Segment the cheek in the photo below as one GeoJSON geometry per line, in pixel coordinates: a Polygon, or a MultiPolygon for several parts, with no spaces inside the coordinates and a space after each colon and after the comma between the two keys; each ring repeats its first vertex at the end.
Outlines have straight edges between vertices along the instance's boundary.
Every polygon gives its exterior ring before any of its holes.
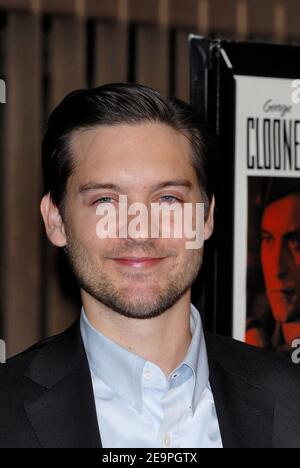
{"type": "Polygon", "coordinates": [[[262,248],[261,253],[261,262],[263,270],[265,274],[267,273],[269,269],[270,257],[271,257],[270,253],[267,253],[265,249],[266,248],[262,248]]]}
{"type": "Polygon", "coordinates": [[[70,226],[76,237],[81,239],[90,244],[93,244],[100,240],[97,234],[97,224],[99,220],[99,216],[97,216],[95,210],[82,210],[78,209],[74,216],[72,218],[72,222],[70,226]]]}
{"type": "Polygon", "coordinates": [[[178,243],[176,247],[177,251],[177,255],[180,263],[190,264],[191,266],[199,263],[200,259],[202,259],[204,250],[203,248],[189,248],[191,249],[186,248],[186,243],[191,241],[188,241],[184,239],[179,243],[178,243]]]}
{"type": "Polygon", "coordinates": [[[91,257],[96,256],[101,256],[101,253],[106,251],[109,247],[112,240],[110,239],[100,239],[97,235],[95,223],[90,220],[85,219],[85,222],[80,223],[77,219],[73,224],[73,225],[68,227],[67,238],[72,239],[82,247],[91,257]]]}
{"type": "Polygon", "coordinates": [[[300,254],[298,251],[294,256],[295,263],[298,271],[298,275],[300,275],[300,254]]]}
{"type": "Polygon", "coordinates": [[[95,257],[100,258],[106,255],[108,255],[112,252],[118,251],[120,245],[120,241],[116,239],[100,239],[96,236],[97,237],[90,238],[89,241],[88,247],[90,251],[95,257]]]}
{"type": "Polygon", "coordinates": [[[271,252],[266,252],[268,253],[262,253],[261,260],[262,269],[265,282],[265,285],[268,286],[268,285],[277,274],[277,270],[274,261],[273,256],[271,252]]]}
{"type": "Polygon", "coordinates": [[[118,239],[110,239],[108,238],[100,239],[97,233],[97,227],[100,217],[96,212],[96,207],[86,207],[84,208],[76,206],[75,203],[68,205],[68,213],[69,213],[67,225],[67,238],[72,239],[81,245],[82,248],[88,252],[90,256],[101,257],[102,254],[111,249],[118,243],[118,239]]]}
{"type": "Polygon", "coordinates": [[[158,248],[159,247],[164,251],[170,251],[178,256],[184,256],[189,251],[185,248],[186,240],[184,239],[177,239],[171,238],[169,239],[160,239],[156,240],[156,244],[158,248]]]}
{"type": "Polygon", "coordinates": [[[295,277],[298,290],[300,290],[300,259],[298,259],[298,263],[296,268],[295,277]]]}
{"type": "Polygon", "coordinates": [[[85,246],[88,250],[92,250],[96,248],[100,241],[99,240],[96,234],[96,232],[92,225],[84,224],[86,225],[80,225],[74,226],[74,229],[72,233],[75,237],[75,238],[79,240],[81,244],[85,246]]]}

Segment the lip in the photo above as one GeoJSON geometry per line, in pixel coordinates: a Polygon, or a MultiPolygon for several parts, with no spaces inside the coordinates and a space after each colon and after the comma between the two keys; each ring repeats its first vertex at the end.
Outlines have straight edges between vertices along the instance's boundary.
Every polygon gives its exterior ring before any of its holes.
{"type": "Polygon", "coordinates": [[[286,288],[288,289],[272,290],[271,289],[271,294],[282,298],[291,300],[292,299],[297,295],[296,290],[286,288]]]}
{"type": "Polygon", "coordinates": [[[295,294],[296,292],[296,290],[291,288],[286,288],[284,289],[275,289],[271,290],[272,293],[281,294],[295,294]]]}
{"type": "Polygon", "coordinates": [[[161,258],[153,257],[124,257],[120,258],[114,258],[110,259],[121,265],[124,266],[136,268],[142,268],[154,266],[161,262],[163,260],[167,258],[168,257],[159,257],[161,258]]]}

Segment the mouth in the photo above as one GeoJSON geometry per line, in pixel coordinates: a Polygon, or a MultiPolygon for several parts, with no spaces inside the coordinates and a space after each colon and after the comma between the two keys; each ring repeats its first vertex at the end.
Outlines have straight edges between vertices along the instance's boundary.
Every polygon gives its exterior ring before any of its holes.
{"type": "Polygon", "coordinates": [[[284,300],[288,302],[292,302],[296,297],[296,290],[291,288],[283,288],[285,289],[275,290],[271,290],[271,293],[272,295],[284,300]]]}
{"type": "Polygon", "coordinates": [[[113,261],[122,266],[134,268],[147,268],[152,267],[157,265],[167,258],[169,257],[124,257],[120,258],[112,258],[113,261]]]}

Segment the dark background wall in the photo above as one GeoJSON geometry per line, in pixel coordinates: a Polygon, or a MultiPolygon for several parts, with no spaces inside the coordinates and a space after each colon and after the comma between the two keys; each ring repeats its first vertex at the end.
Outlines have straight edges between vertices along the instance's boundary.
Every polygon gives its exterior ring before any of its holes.
{"type": "Polygon", "coordinates": [[[79,303],[74,300],[73,286],[65,273],[65,265],[57,250],[53,249],[46,240],[39,212],[39,205],[42,188],[40,164],[40,144],[48,115],[65,94],[77,88],[119,81],[135,81],[155,87],[163,93],[189,100],[189,75],[187,38],[190,33],[226,38],[260,40],[281,43],[300,43],[300,0],[0,0],[0,77],[7,82],[7,104],[0,104],[1,153],[0,166],[0,237],[1,259],[0,282],[0,337],[6,339],[9,356],[18,352],[45,336],[59,332],[72,322],[79,310],[79,303]]]}

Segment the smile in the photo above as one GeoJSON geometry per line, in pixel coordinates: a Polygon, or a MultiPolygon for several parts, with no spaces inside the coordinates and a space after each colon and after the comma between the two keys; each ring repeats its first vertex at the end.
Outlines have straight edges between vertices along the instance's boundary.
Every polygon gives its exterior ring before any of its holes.
{"type": "Polygon", "coordinates": [[[296,296],[297,295],[295,290],[291,289],[283,289],[279,290],[272,290],[271,293],[274,297],[277,297],[282,300],[288,301],[292,301],[296,296]]]}
{"type": "Polygon", "coordinates": [[[114,261],[118,264],[124,266],[134,268],[148,268],[154,266],[158,264],[167,257],[160,258],[142,257],[125,257],[123,258],[117,258],[111,259],[114,261]]]}

